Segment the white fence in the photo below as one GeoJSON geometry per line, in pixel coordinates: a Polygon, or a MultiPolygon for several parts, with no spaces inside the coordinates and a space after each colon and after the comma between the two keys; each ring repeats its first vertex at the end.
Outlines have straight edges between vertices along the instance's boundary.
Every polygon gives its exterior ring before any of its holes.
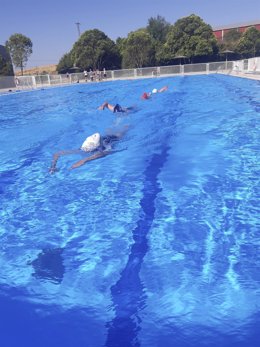
{"type": "Polygon", "coordinates": [[[247,74],[260,74],[260,57],[237,61],[229,61],[208,63],[192,64],[179,65],[155,67],[115,70],[106,72],[106,77],[104,78],[103,73],[94,77],[93,79],[86,79],[83,73],[74,73],[67,75],[62,74],[50,75],[18,76],[20,77],[10,76],[0,76],[0,92],[13,91],[40,88],[51,86],[55,86],[67,84],[97,81],[137,78],[154,77],[176,75],[199,74],[224,73],[247,74]]]}

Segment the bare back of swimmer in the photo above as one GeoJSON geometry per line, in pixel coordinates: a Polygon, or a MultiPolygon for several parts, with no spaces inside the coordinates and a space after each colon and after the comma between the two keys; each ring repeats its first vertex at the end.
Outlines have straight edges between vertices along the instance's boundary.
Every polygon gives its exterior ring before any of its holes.
{"type": "Polygon", "coordinates": [[[100,110],[104,110],[106,108],[112,112],[115,113],[119,112],[122,113],[128,112],[133,108],[129,107],[121,107],[119,104],[113,105],[107,102],[105,102],[100,106],[97,108],[100,110]]]}

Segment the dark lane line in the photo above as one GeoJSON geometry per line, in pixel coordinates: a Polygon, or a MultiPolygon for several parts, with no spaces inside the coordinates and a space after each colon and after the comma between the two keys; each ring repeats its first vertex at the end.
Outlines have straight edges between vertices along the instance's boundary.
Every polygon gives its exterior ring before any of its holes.
{"type": "Polygon", "coordinates": [[[168,152],[169,148],[165,145],[161,149],[161,153],[153,155],[144,173],[144,180],[143,197],[140,202],[140,218],[135,229],[132,231],[134,243],[131,248],[130,254],[126,265],[122,272],[120,277],[116,284],[111,287],[111,293],[114,306],[115,316],[113,320],[107,324],[108,332],[105,347],[125,347],[140,346],[138,339],[138,331],[140,330],[141,320],[138,313],[145,307],[145,298],[144,287],[139,276],[143,260],[148,250],[148,241],[147,236],[153,223],[155,212],[155,201],[161,190],[158,180],[158,176],[163,166],[167,160],[168,152]]]}

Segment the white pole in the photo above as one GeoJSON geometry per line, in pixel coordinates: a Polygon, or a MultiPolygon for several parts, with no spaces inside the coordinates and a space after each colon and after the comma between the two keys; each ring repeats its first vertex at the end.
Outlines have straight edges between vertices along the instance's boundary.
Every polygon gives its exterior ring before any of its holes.
{"type": "Polygon", "coordinates": [[[32,76],[32,83],[33,87],[37,88],[36,87],[36,81],[35,76],[32,76]]]}

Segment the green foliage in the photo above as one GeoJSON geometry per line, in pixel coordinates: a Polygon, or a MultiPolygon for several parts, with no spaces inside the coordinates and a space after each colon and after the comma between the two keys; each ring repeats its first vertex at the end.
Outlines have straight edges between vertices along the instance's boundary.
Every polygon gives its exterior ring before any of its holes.
{"type": "Polygon", "coordinates": [[[71,57],[74,63],[78,67],[82,69],[86,69],[90,68],[94,69],[103,69],[104,67],[107,69],[115,69],[120,67],[120,55],[116,44],[101,31],[96,29],[84,32],[79,39],[74,45],[71,52],[71,57]]]}
{"type": "Polygon", "coordinates": [[[232,29],[228,31],[224,36],[224,42],[228,44],[230,44],[237,43],[241,37],[243,35],[240,32],[235,29],[232,29]]]}
{"type": "Polygon", "coordinates": [[[125,38],[118,37],[116,41],[116,45],[119,51],[121,56],[122,56],[124,50],[126,45],[127,39],[125,38]]]}
{"type": "Polygon", "coordinates": [[[119,37],[116,40],[116,45],[118,49],[120,56],[120,60],[122,63],[123,57],[123,53],[125,49],[127,40],[128,39],[119,37]]]}
{"type": "Polygon", "coordinates": [[[139,68],[153,65],[155,58],[155,53],[153,41],[151,37],[145,29],[141,29],[134,32],[131,32],[124,43],[122,52],[123,60],[122,64],[124,68],[139,68]]]}
{"type": "Polygon", "coordinates": [[[67,53],[63,55],[59,62],[57,66],[57,69],[58,73],[66,73],[72,66],[73,68],[73,63],[71,55],[71,53],[67,53]]]}
{"type": "Polygon", "coordinates": [[[260,55],[260,31],[255,28],[256,27],[251,27],[244,32],[237,45],[237,51],[241,54],[243,58],[247,58],[256,56],[260,55]]]}
{"type": "Polygon", "coordinates": [[[176,22],[174,26],[171,26],[169,32],[167,36],[167,40],[162,53],[162,57],[165,61],[172,62],[175,56],[185,56],[189,58],[197,58],[197,61],[206,56],[213,56],[218,52],[218,48],[216,39],[214,35],[211,26],[203,22],[201,18],[193,14],[187,17],[180,19],[176,22]]]}
{"type": "Polygon", "coordinates": [[[10,61],[6,61],[3,57],[0,56],[0,76],[13,76],[14,74],[13,68],[11,63],[10,61]]]}
{"type": "Polygon", "coordinates": [[[148,19],[148,24],[146,28],[147,31],[154,40],[160,42],[160,43],[164,43],[166,41],[166,37],[169,31],[170,27],[170,23],[167,22],[163,16],[157,15],[157,17],[152,17],[148,19]]]}
{"type": "Polygon", "coordinates": [[[224,36],[224,37],[223,41],[218,42],[219,53],[220,52],[224,52],[222,51],[228,50],[236,52],[236,49],[238,42],[242,35],[240,32],[235,29],[230,29],[224,36]]]}
{"type": "Polygon", "coordinates": [[[222,57],[217,54],[226,50],[231,50],[235,52],[234,57],[238,57],[239,52],[243,58],[260,55],[260,32],[254,28],[250,28],[243,36],[236,30],[231,30],[225,34],[223,41],[218,43],[213,33],[211,26],[207,24],[198,16],[193,14],[187,17],[179,19],[174,25],[170,25],[162,16],[150,17],[146,28],[142,28],[128,34],[127,38],[118,37],[115,43],[110,39],[101,31],[97,29],[87,31],[83,33],[75,44],[70,52],[66,54],[61,58],[57,68],[58,72],[65,72],[70,70],[75,65],[81,69],[116,69],[121,67],[121,62],[123,68],[135,68],[159,65],[168,65],[176,63],[180,61],[175,59],[176,56],[185,56],[189,62],[205,62],[217,60],[222,57]]]}
{"type": "Polygon", "coordinates": [[[10,56],[5,49],[5,47],[4,46],[0,46],[0,76],[13,76],[14,74],[13,68],[10,56]]]}
{"type": "Polygon", "coordinates": [[[33,45],[31,39],[21,34],[16,33],[16,34],[11,35],[9,39],[6,43],[6,46],[11,56],[13,63],[16,67],[20,67],[22,75],[23,75],[23,69],[25,66],[28,59],[32,52],[32,47],[33,45]]]}
{"type": "Polygon", "coordinates": [[[171,27],[170,23],[167,22],[163,16],[157,15],[157,17],[152,17],[148,19],[148,24],[146,28],[146,29],[153,41],[154,53],[154,58],[153,60],[154,64],[159,65],[163,64],[163,46],[166,41],[167,35],[171,27]]]}

